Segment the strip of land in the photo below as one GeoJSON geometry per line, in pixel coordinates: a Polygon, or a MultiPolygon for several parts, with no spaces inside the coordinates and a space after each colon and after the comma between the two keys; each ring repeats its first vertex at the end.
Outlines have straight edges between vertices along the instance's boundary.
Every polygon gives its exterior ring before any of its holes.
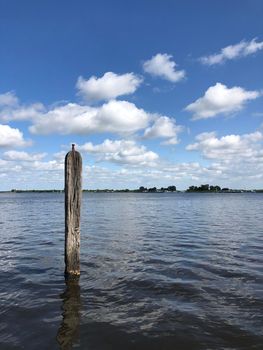
{"type": "MultiPolygon", "coordinates": [[[[142,186],[137,189],[106,189],[108,188],[102,189],[83,189],[83,192],[108,193],[123,193],[121,192],[127,193],[131,192],[132,193],[178,193],[185,192],[190,193],[188,192],[209,193],[263,193],[263,189],[233,189],[226,187],[221,188],[221,187],[217,185],[212,185],[206,184],[199,186],[190,186],[187,190],[183,191],[179,191],[174,185],[166,187],[156,188],[158,187],[151,187],[149,188],[142,186]]],[[[20,189],[13,189],[10,191],[0,191],[0,193],[4,193],[8,192],[15,193],[63,193],[65,190],[55,189],[30,189],[26,190],[20,189]]]]}

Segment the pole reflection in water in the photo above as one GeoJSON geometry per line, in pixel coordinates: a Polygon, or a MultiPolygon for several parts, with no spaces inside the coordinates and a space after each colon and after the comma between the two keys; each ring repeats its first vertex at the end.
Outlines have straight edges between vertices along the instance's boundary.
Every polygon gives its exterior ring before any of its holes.
{"type": "Polygon", "coordinates": [[[62,322],[57,334],[57,341],[59,344],[61,349],[71,349],[71,346],[78,341],[79,337],[80,312],[80,294],[79,277],[66,277],[65,280],[66,287],[65,292],[60,296],[63,300],[63,304],[62,308],[64,313],[62,314],[63,318],[62,322]]]}

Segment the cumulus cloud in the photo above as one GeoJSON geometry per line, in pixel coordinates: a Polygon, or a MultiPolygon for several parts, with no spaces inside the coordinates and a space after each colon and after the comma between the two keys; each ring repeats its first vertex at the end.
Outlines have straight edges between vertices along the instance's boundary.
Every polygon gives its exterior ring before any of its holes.
{"type": "Polygon", "coordinates": [[[18,104],[18,99],[14,93],[15,92],[6,92],[8,93],[0,94],[0,107],[7,106],[14,106],[18,104]]]}
{"type": "Polygon", "coordinates": [[[166,116],[159,116],[155,121],[153,125],[145,129],[144,136],[146,138],[164,138],[169,140],[164,141],[164,144],[174,144],[172,145],[179,143],[178,137],[178,133],[179,133],[183,130],[182,126],[178,125],[176,125],[176,123],[175,119],[172,119],[166,116]]]}
{"type": "Polygon", "coordinates": [[[61,105],[56,105],[46,108],[40,103],[33,104],[26,106],[19,103],[14,94],[8,93],[5,103],[5,107],[0,110],[0,119],[7,121],[19,121],[26,120],[31,121],[30,132],[36,134],[49,135],[47,134],[57,133],[62,135],[73,134],[85,135],[95,133],[111,133],[121,135],[130,135],[146,128],[144,135],[145,138],[161,138],[166,139],[163,144],[174,144],[178,143],[177,134],[181,131],[181,127],[176,124],[175,119],[146,112],[142,109],[136,107],[136,105],[130,102],[118,100],[111,100],[99,106],[83,105],[76,103],[69,103],[61,105]],[[11,106],[11,99],[16,99],[16,103],[11,106]],[[7,108],[7,105],[10,98],[10,103],[7,108]],[[150,127],[149,123],[153,123],[150,127]]]}
{"type": "Polygon", "coordinates": [[[214,54],[207,56],[201,57],[200,60],[203,64],[208,65],[212,65],[224,63],[227,60],[231,60],[236,59],[250,55],[257,52],[258,51],[263,49],[263,42],[257,42],[257,41],[256,37],[250,41],[242,41],[239,43],[234,45],[230,45],[221,49],[220,53],[214,54]]]}
{"type": "MultiPolygon", "coordinates": [[[[214,161],[206,166],[198,162],[170,163],[158,158],[152,162],[152,157],[146,157],[145,153],[148,149],[134,151],[134,147],[140,149],[141,146],[136,144],[124,144],[124,140],[113,141],[111,140],[106,140],[101,144],[95,145],[91,143],[80,146],[82,152],[85,152],[85,148],[99,160],[113,162],[121,165],[121,167],[114,167],[100,166],[96,164],[87,166],[84,162],[83,172],[84,188],[137,188],[142,185],[148,187],[165,187],[169,185],[175,185],[180,189],[184,189],[191,185],[199,185],[203,183],[217,184],[230,187],[237,188],[239,184],[251,186],[251,180],[256,189],[262,187],[263,169],[263,151],[256,145],[260,143],[261,135],[256,132],[255,133],[247,134],[246,138],[249,145],[254,147],[253,155],[249,157],[249,153],[243,157],[238,156],[238,154],[220,159],[208,158],[214,161]]],[[[0,170],[1,184],[7,188],[63,188],[63,179],[64,157],[54,154],[56,159],[48,161],[35,160],[31,162],[22,160],[12,161],[14,160],[0,159],[0,170]]]]}
{"type": "Polygon", "coordinates": [[[11,150],[10,151],[4,152],[4,158],[5,160],[16,161],[22,161],[31,162],[38,161],[44,158],[47,154],[45,153],[33,153],[31,154],[23,151],[19,151],[11,150]]]}
{"type": "Polygon", "coordinates": [[[209,159],[224,160],[236,160],[246,158],[251,160],[253,158],[258,158],[261,154],[263,161],[263,156],[261,148],[261,142],[263,139],[263,135],[260,131],[256,131],[256,132],[248,134],[241,135],[237,135],[233,134],[224,136],[220,138],[217,137],[215,132],[207,132],[199,134],[196,138],[197,142],[189,145],[185,148],[189,151],[200,151],[204,157],[209,159]]]}
{"type": "Polygon", "coordinates": [[[25,141],[23,135],[23,134],[19,129],[10,127],[9,125],[4,125],[0,124],[0,147],[22,147],[27,146],[31,144],[29,141],[25,141]]]}
{"type": "Polygon", "coordinates": [[[76,86],[79,91],[79,94],[83,96],[86,100],[91,102],[93,101],[114,99],[119,96],[130,94],[134,93],[139,86],[142,82],[142,78],[138,76],[133,73],[128,73],[120,75],[116,74],[112,72],[106,72],[100,79],[93,75],[90,79],[86,80],[82,77],[79,77],[76,86]]]}
{"type": "Polygon", "coordinates": [[[176,70],[176,68],[177,64],[173,61],[172,60],[172,55],[158,53],[158,54],[152,57],[151,59],[144,62],[143,67],[144,71],[154,76],[163,78],[174,83],[179,81],[183,79],[185,76],[185,71],[183,70],[176,70]]]}
{"type": "Polygon", "coordinates": [[[44,106],[40,103],[36,103],[28,106],[17,106],[17,108],[7,108],[0,110],[0,118],[1,120],[6,122],[11,121],[16,121],[31,120],[35,119],[40,116],[41,116],[41,114],[44,110],[44,106]]]}
{"type": "MultiPolygon", "coordinates": [[[[137,167],[131,163],[123,161],[121,170],[115,170],[104,168],[104,170],[96,166],[90,168],[89,178],[93,184],[105,186],[105,182],[115,189],[116,178],[120,187],[128,178],[129,188],[133,183],[135,189],[137,184],[147,186],[166,186],[172,184],[179,186],[182,184],[183,188],[194,184],[199,185],[203,183],[217,184],[237,188],[240,180],[241,184],[249,184],[252,178],[259,187],[263,177],[263,152],[262,147],[263,133],[256,131],[252,133],[241,135],[227,135],[220,138],[216,136],[216,133],[204,133],[197,136],[195,144],[187,146],[189,150],[195,151],[199,150],[208,160],[213,161],[209,165],[205,166],[198,162],[169,163],[159,159],[151,167],[147,166],[143,163],[137,163],[137,167]]],[[[103,160],[108,157],[112,159],[112,155],[120,149],[126,149],[121,140],[118,142],[106,140],[101,144],[96,146],[90,143],[85,145],[86,150],[99,156],[103,160]]]]}
{"type": "Polygon", "coordinates": [[[232,134],[218,138],[215,132],[205,133],[199,134],[196,138],[196,142],[187,146],[187,150],[192,151],[200,151],[203,157],[214,162],[207,167],[207,168],[214,177],[219,180],[219,185],[223,181],[229,187],[237,188],[239,180],[242,187],[247,186],[251,188],[251,181],[252,179],[254,188],[262,188],[263,170],[263,151],[262,147],[263,135],[259,130],[252,133],[240,135],[232,134]]]}
{"type": "Polygon", "coordinates": [[[37,189],[41,188],[44,189],[63,188],[64,182],[63,184],[64,178],[63,176],[64,162],[60,162],[55,160],[46,161],[38,160],[37,159],[42,157],[35,154],[32,160],[32,155],[27,155],[31,157],[30,158],[25,155],[20,155],[10,154],[4,159],[0,159],[0,177],[5,176],[1,182],[2,188],[9,190],[13,188],[22,189],[37,189]]]}
{"type": "Polygon", "coordinates": [[[33,161],[31,167],[33,171],[47,171],[47,172],[51,171],[51,172],[55,171],[64,170],[64,163],[56,160],[51,160],[46,162],[40,161],[33,161]]]}
{"type": "Polygon", "coordinates": [[[221,184],[224,173],[217,164],[206,167],[197,162],[186,162],[173,164],[160,161],[157,163],[155,167],[130,167],[129,165],[125,165],[120,169],[115,170],[93,166],[89,167],[88,172],[88,176],[90,183],[98,185],[99,182],[102,187],[115,188],[117,180],[120,187],[125,186],[124,181],[127,181],[129,185],[126,187],[133,188],[137,188],[141,186],[151,187],[155,186],[160,187],[165,187],[174,184],[179,188],[187,188],[186,183],[189,186],[193,184],[207,183],[211,183],[221,184]],[[110,184],[107,187],[104,183],[110,184]],[[130,184],[134,184],[131,187],[130,184]]]}
{"type": "Polygon", "coordinates": [[[137,145],[135,141],[129,140],[112,140],[106,139],[103,143],[98,145],[94,145],[90,142],[78,147],[79,150],[82,151],[98,155],[98,161],[107,161],[115,163],[123,164],[127,164],[139,166],[148,165],[146,166],[151,166],[155,165],[159,157],[157,153],[147,150],[145,146],[141,145],[137,145]]]}
{"type": "Polygon", "coordinates": [[[205,119],[214,117],[219,114],[227,114],[231,113],[236,112],[242,109],[247,101],[252,100],[257,98],[262,94],[258,91],[247,91],[241,87],[237,87],[229,88],[223,84],[217,83],[213,86],[209,87],[204,96],[198,99],[194,102],[188,105],[185,110],[193,113],[193,120],[201,119],[205,119]]]}
{"type": "Polygon", "coordinates": [[[116,180],[121,187],[137,188],[141,186],[151,187],[155,186],[160,187],[175,184],[177,185],[189,180],[191,185],[193,180],[202,180],[204,176],[216,176],[218,171],[204,167],[195,161],[190,163],[167,164],[159,163],[154,167],[130,167],[129,165],[125,165],[120,169],[114,169],[103,168],[96,165],[87,167],[89,181],[93,186],[93,188],[99,184],[103,187],[114,188],[116,187],[116,180]]]}
{"type": "Polygon", "coordinates": [[[0,120],[5,122],[12,121],[16,121],[31,120],[37,118],[45,109],[42,103],[35,103],[27,105],[24,105],[19,102],[19,100],[13,92],[7,92],[7,93],[0,95],[0,120]]]}
{"type": "Polygon", "coordinates": [[[72,103],[62,106],[57,107],[41,115],[41,116],[34,120],[34,124],[30,127],[30,131],[35,134],[49,134],[53,133],[66,134],[84,134],[108,132],[119,134],[131,134],[147,126],[150,118],[150,115],[142,109],[137,108],[134,104],[126,101],[120,101],[112,100],[99,107],[82,106],[77,104],[72,103]]]}

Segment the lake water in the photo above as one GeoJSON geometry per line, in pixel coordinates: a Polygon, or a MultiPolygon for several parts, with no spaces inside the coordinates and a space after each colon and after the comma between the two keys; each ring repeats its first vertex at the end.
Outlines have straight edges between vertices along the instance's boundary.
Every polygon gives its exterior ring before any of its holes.
{"type": "Polygon", "coordinates": [[[0,194],[0,349],[68,349],[75,348],[96,350],[165,349],[263,349],[263,194],[211,194],[165,193],[161,194],[109,193],[85,193],[83,197],[81,239],[81,276],[79,281],[64,281],[64,198],[63,194],[0,194]]]}

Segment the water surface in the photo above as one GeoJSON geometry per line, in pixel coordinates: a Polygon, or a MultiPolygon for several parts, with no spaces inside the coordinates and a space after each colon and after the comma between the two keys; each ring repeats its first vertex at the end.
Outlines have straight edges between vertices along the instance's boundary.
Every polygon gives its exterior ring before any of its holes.
{"type": "Polygon", "coordinates": [[[263,349],[263,194],[230,194],[166,193],[161,194],[109,193],[85,193],[83,197],[81,239],[81,276],[79,281],[64,281],[64,198],[63,194],[42,193],[0,194],[0,349],[67,349],[74,348],[98,350],[119,349],[263,349]]]}

